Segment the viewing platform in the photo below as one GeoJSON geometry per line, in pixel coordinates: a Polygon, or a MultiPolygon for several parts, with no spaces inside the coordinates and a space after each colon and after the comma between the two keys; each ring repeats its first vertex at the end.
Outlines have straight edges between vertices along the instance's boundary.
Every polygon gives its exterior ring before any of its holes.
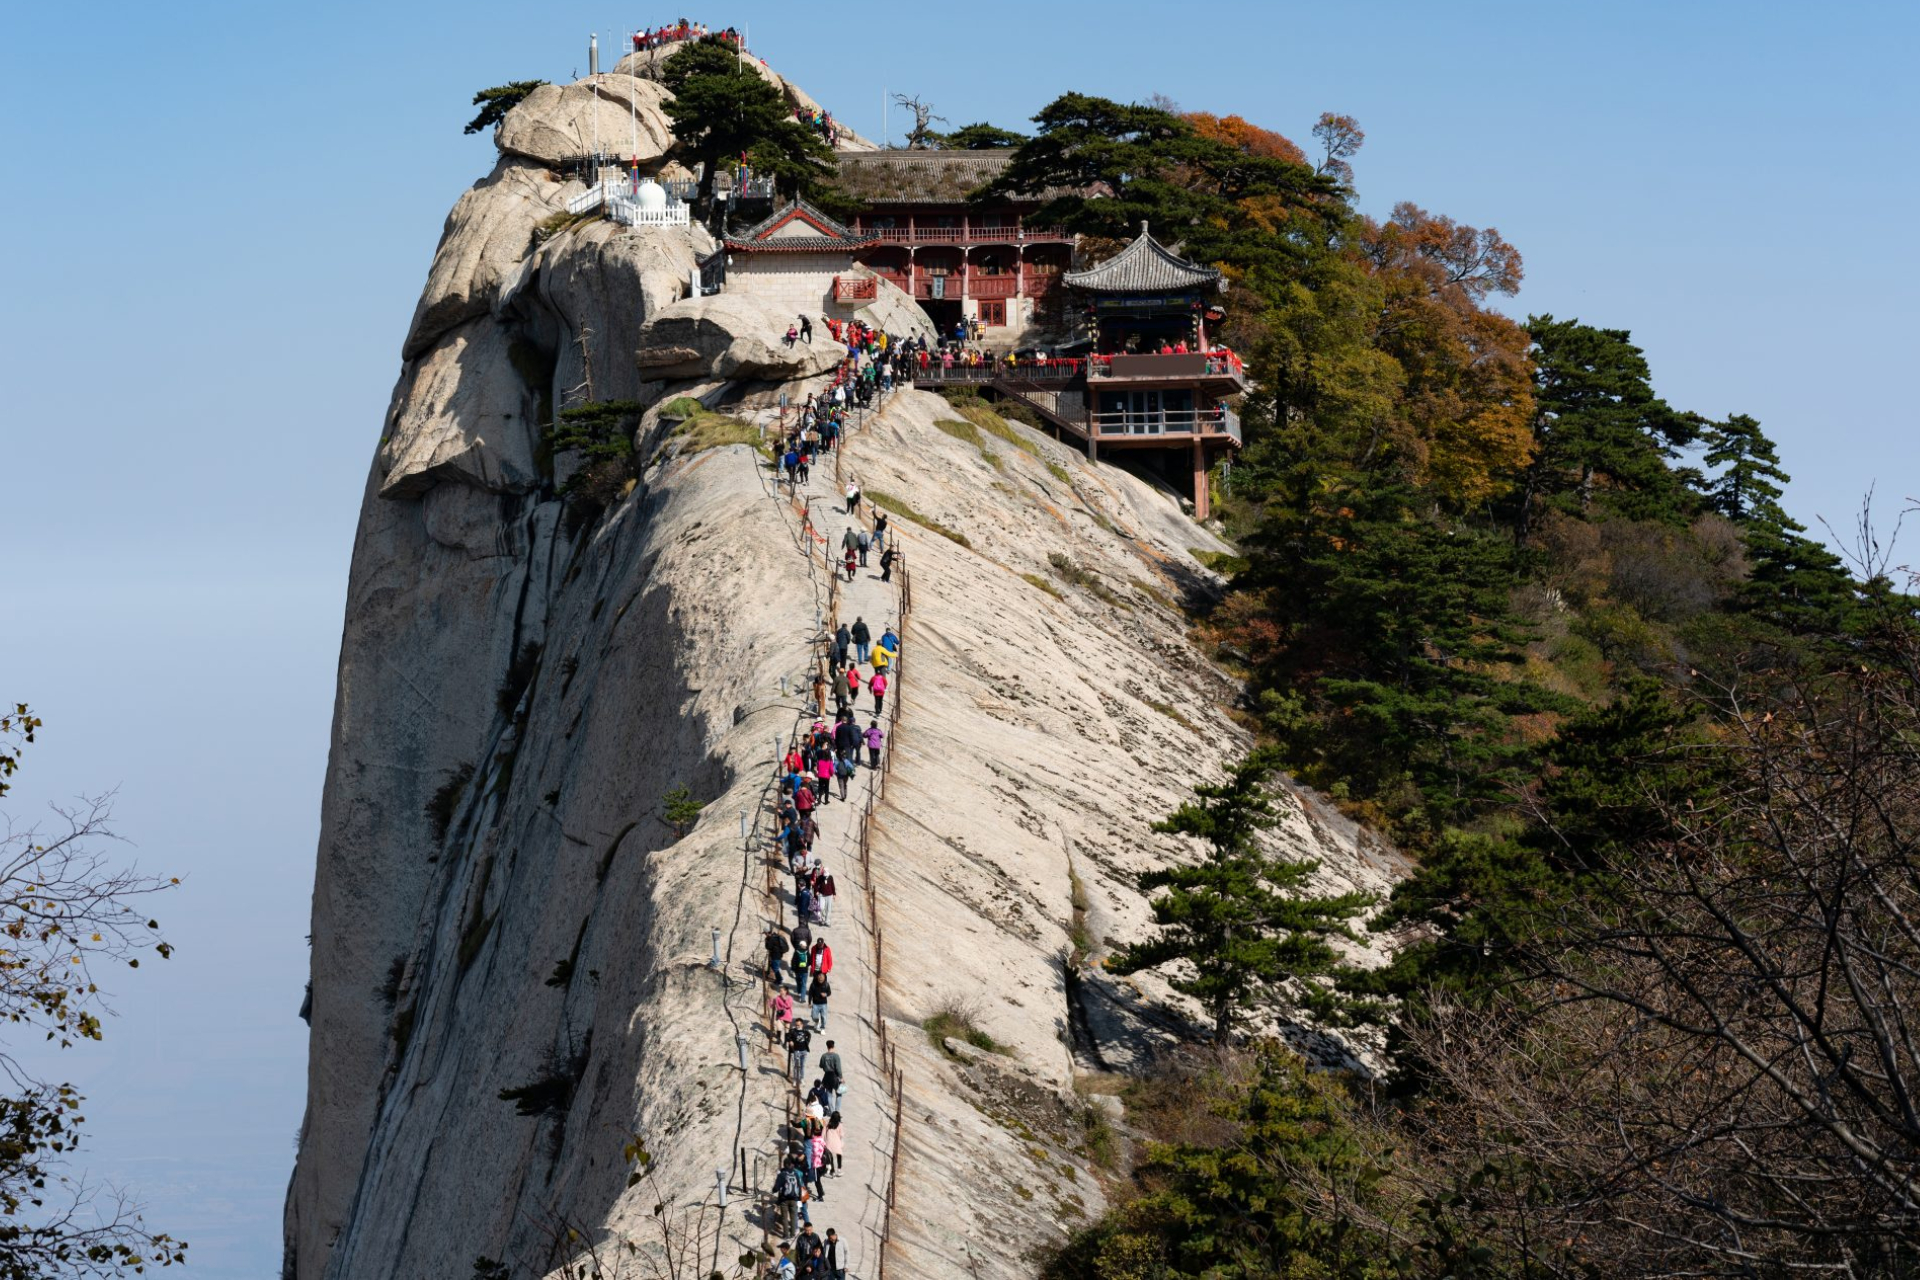
{"type": "Polygon", "coordinates": [[[1198,388],[1216,395],[1243,394],[1250,386],[1239,357],[1229,352],[1209,353],[1156,353],[1097,355],[1091,358],[1089,377],[1105,386],[1171,384],[1198,388]]]}

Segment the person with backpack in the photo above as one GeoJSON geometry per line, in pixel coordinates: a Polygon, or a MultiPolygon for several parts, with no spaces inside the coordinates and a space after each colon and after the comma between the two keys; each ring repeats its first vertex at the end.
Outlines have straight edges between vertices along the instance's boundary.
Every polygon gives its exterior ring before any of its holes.
{"type": "MultiPolygon", "coordinates": [[[[788,1154],[774,1180],[774,1196],[780,1212],[780,1234],[790,1234],[798,1221],[810,1223],[810,1215],[807,1209],[808,1192],[799,1157],[788,1154]]],[[[783,1259],[789,1253],[788,1247],[782,1244],[783,1259]]]]}
{"type": "Polygon", "coordinates": [[[812,1035],[811,1027],[806,1022],[795,1020],[789,1024],[785,1038],[785,1045],[789,1054],[790,1079],[797,1086],[804,1081],[806,1066],[812,1035]]]}
{"type": "Polygon", "coordinates": [[[794,950],[792,964],[795,973],[797,997],[804,998],[810,976],[810,951],[813,940],[809,923],[802,917],[791,932],[794,950]]]}
{"type": "Polygon", "coordinates": [[[797,812],[802,820],[812,817],[816,804],[816,799],[813,793],[803,780],[795,788],[793,800],[797,812]]]}
{"type": "Polygon", "coordinates": [[[841,1057],[837,1052],[834,1041],[828,1040],[826,1044],[826,1051],[821,1055],[820,1064],[823,1082],[827,1084],[833,1095],[822,1104],[829,1110],[838,1112],[843,1087],[844,1075],[841,1057]]]}
{"type": "Polygon", "coordinates": [[[846,623],[842,622],[835,632],[833,646],[833,655],[838,665],[845,665],[851,641],[849,629],[846,623]]]}
{"type": "MultiPolygon", "coordinates": [[[[888,685],[887,677],[883,671],[876,671],[867,684],[874,698],[874,713],[876,717],[884,713],[884,702],[888,685]]],[[[876,651],[876,659],[885,651],[876,651]]]]}
{"type": "Polygon", "coordinates": [[[844,803],[848,798],[848,785],[855,771],[854,765],[849,755],[844,753],[836,757],[834,765],[835,777],[838,784],[839,799],[844,803]]]}
{"type": "Polygon", "coordinates": [[[802,918],[811,918],[814,898],[810,884],[803,878],[799,883],[795,893],[795,901],[796,913],[802,918]]]}
{"type": "Polygon", "coordinates": [[[861,617],[857,616],[851,630],[850,635],[855,647],[857,663],[868,663],[870,659],[870,651],[872,636],[870,629],[861,617]]]}
{"type": "Polygon", "coordinates": [[[767,970],[770,981],[776,988],[784,984],[783,964],[791,948],[791,941],[777,923],[770,925],[764,941],[767,957],[767,970]]]}

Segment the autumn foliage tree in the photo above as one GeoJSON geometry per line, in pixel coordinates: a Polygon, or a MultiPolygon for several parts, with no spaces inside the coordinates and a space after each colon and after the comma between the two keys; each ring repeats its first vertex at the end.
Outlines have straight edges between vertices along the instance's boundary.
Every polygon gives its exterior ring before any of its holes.
{"type": "MultiPolygon", "coordinates": [[[[139,904],[179,882],[115,866],[97,847],[113,839],[109,796],[54,810],[59,826],[51,831],[8,824],[0,838],[0,1017],[14,1035],[61,1050],[104,1038],[106,969],[138,966],[143,955],[171,956],[171,949],[139,904]]],[[[56,1277],[119,1277],[185,1261],[186,1243],[149,1229],[128,1197],[67,1170],[81,1139],[83,1099],[70,1083],[46,1081],[18,1054],[18,1040],[0,1041],[0,1074],[8,1084],[0,1099],[0,1280],[52,1280],[56,1277]]],[[[24,746],[33,742],[42,723],[23,703],[0,715],[0,797],[7,795],[24,746]]]]}

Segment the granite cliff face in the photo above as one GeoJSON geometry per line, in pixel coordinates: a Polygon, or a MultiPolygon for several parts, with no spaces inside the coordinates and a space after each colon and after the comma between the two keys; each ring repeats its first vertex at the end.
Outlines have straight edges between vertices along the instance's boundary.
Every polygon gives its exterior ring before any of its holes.
{"type": "MultiPolygon", "coordinates": [[[[702,448],[661,411],[685,394],[756,423],[825,382],[823,350],[779,346],[786,322],[742,295],[683,298],[705,232],[582,223],[541,242],[535,230],[581,188],[546,168],[593,110],[627,128],[629,86],[572,85],[536,93],[502,125],[498,166],[454,206],[403,349],[403,369],[373,455],[353,557],[315,883],[309,1101],[286,1210],[288,1277],[466,1277],[483,1254],[532,1275],[552,1273],[578,1243],[641,1242],[631,1274],[660,1274],[657,1223],[697,1233],[722,1271],[767,1238],[760,1209],[739,1183],[721,1209],[714,1178],[746,1153],[746,1182],[765,1188],[786,1102],[749,966],[771,915],[762,817],[777,743],[798,723],[817,613],[896,622],[912,586],[884,787],[833,809],[825,846],[844,893],[828,936],[839,954],[832,1028],[852,1058],[847,1175],[815,1221],[840,1228],[862,1280],[888,1260],[903,1276],[1014,1276],[1102,1202],[1097,1172],[1078,1141],[1076,1077],[1140,1063],[1179,1021],[1161,983],[1114,981],[1069,953],[1135,934],[1149,917],[1130,876],[1158,859],[1193,856],[1145,827],[1245,744],[1223,711],[1237,690],[1188,643],[1178,602],[1215,586],[1191,552],[1221,546],[1165,492],[1018,426],[1005,438],[960,429],[938,397],[904,390],[863,420],[838,465],[795,504],[747,445],[702,448]],[[643,400],[639,482],[596,521],[569,521],[538,435],[555,406],[587,398],[643,400]],[[868,573],[831,595],[815,535],[838,539],[837,485],[851,479],[890,502],[908,570],[889,584],[868,573]],[[949,1003],[966,1005],[1006,1054],[931,1043],[920,1022],[949,1003]],[[662,797],[683,785],[707,807],[683,834],[663,818],[662,797]],[[638,1135],[654,1155],[651,1178],[631,1185],[625,1147],[638,1135]]],[[[1387,873],[1357,834],[1303,800],[1275,839],[1324,859],[1329,881],[1377,885],[1387,873]]],[[[641,80],[644,160],[665,150],[657,87],[641,80]]],[[[883,283],[875,318],[897,333],[922,322],[911,302],[883,283]]]]}

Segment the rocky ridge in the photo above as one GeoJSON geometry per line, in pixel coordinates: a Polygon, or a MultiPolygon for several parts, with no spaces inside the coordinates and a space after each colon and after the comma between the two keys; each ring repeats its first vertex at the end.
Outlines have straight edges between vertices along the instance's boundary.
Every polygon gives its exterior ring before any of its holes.
{"type": "MultiPolygon", "coordinates": [[[[764,460],[743,444],[694,452],[662,408],[687,393],[753,423],[777,420],[777,398],[824,385],[825,348],[781,348],[785,322],[742,296],[684,297],[705,232],[581,223],[543,240],[534,233],[579,187],[545,166],[586,109],[626,117],[628,100],[585,82],[529,96],[500,127],[500,163],[454,207],[403,349],[404,365],[370,471],[354,550],[315,887],[309,1100],[288,1204],[286,1276],[464,1276],[478,1254],[545,1272],[564,1260],[549,1242],[570,1227],[595,1240],[648,1231],[662,1190],[672,1218],[718,1232],[721,1265],[765,1238],[752,1206],[713,1204],[714,1168],[769,1151],[786,1095],[764,1056],[738,1071],[736,1031],[757,1032],[748,970],[767,911],[758,848],[743,848],[739,817],[760,812],[776,739],[794,726],[815,614],[827,599],[802,512],[833,536],[833,486],[821,476],[809,507],[773,492],[764,460]],[[555,406],[589,398],[643,400],[641,481],[595,523],[570,525],[538,435],[555,406]],[[683,836],[662,819],[661,797],[681,785],[708,804],[683,836]],[[630,1187],[621,1148],[637,1134],[656,1155],[651,1181],[630,1187]],[[712,929],[721,930],[724,969],[709,968],[712,929]]],[[[897,1127],[876,1072],[845,1212],[909,1275],[1014,1275],[1102,1201],[1075,1080],[1142,1061],[1180,1016],[1161,983],[1111,981],[1090,960],[1148,919],[1130,876],[1161,857],[1192,856],[1144,827],[1244,744],[1223,709],[1237,691],[1188,644],[1180,601],[1217,585],[1191,552],[1221,548],[1166,492],[1020,427],[984,436],[937,397],[907,390],[862,424],[840,466],[894,509],[914,592],[887,785],[867,827],[879,915],[835,939],[878,925],[886,944],[850,965],[842,1000],[862,1038],[884,1027],[902,1070],[897,1127]],[[1004,1054],[931,1040],[920,1021],[953,1003],[968,1007],[1004,1054]],[[898,1147],[892,1218],[880,1210],[898,1147]]],[[[1306,802],[1275,837],[1324,860],[1330,880],[1379,885],[1385,864],[1306,802]]],[[[921,322],[911,301],[883,283],[873,317],[898,334],[921,322]]],[[[648,162],[664,161],[655,85],[637,81],[650,106],[648,162]]],[[[897,600],[864,578],[848,600],[897,600]]]]}

